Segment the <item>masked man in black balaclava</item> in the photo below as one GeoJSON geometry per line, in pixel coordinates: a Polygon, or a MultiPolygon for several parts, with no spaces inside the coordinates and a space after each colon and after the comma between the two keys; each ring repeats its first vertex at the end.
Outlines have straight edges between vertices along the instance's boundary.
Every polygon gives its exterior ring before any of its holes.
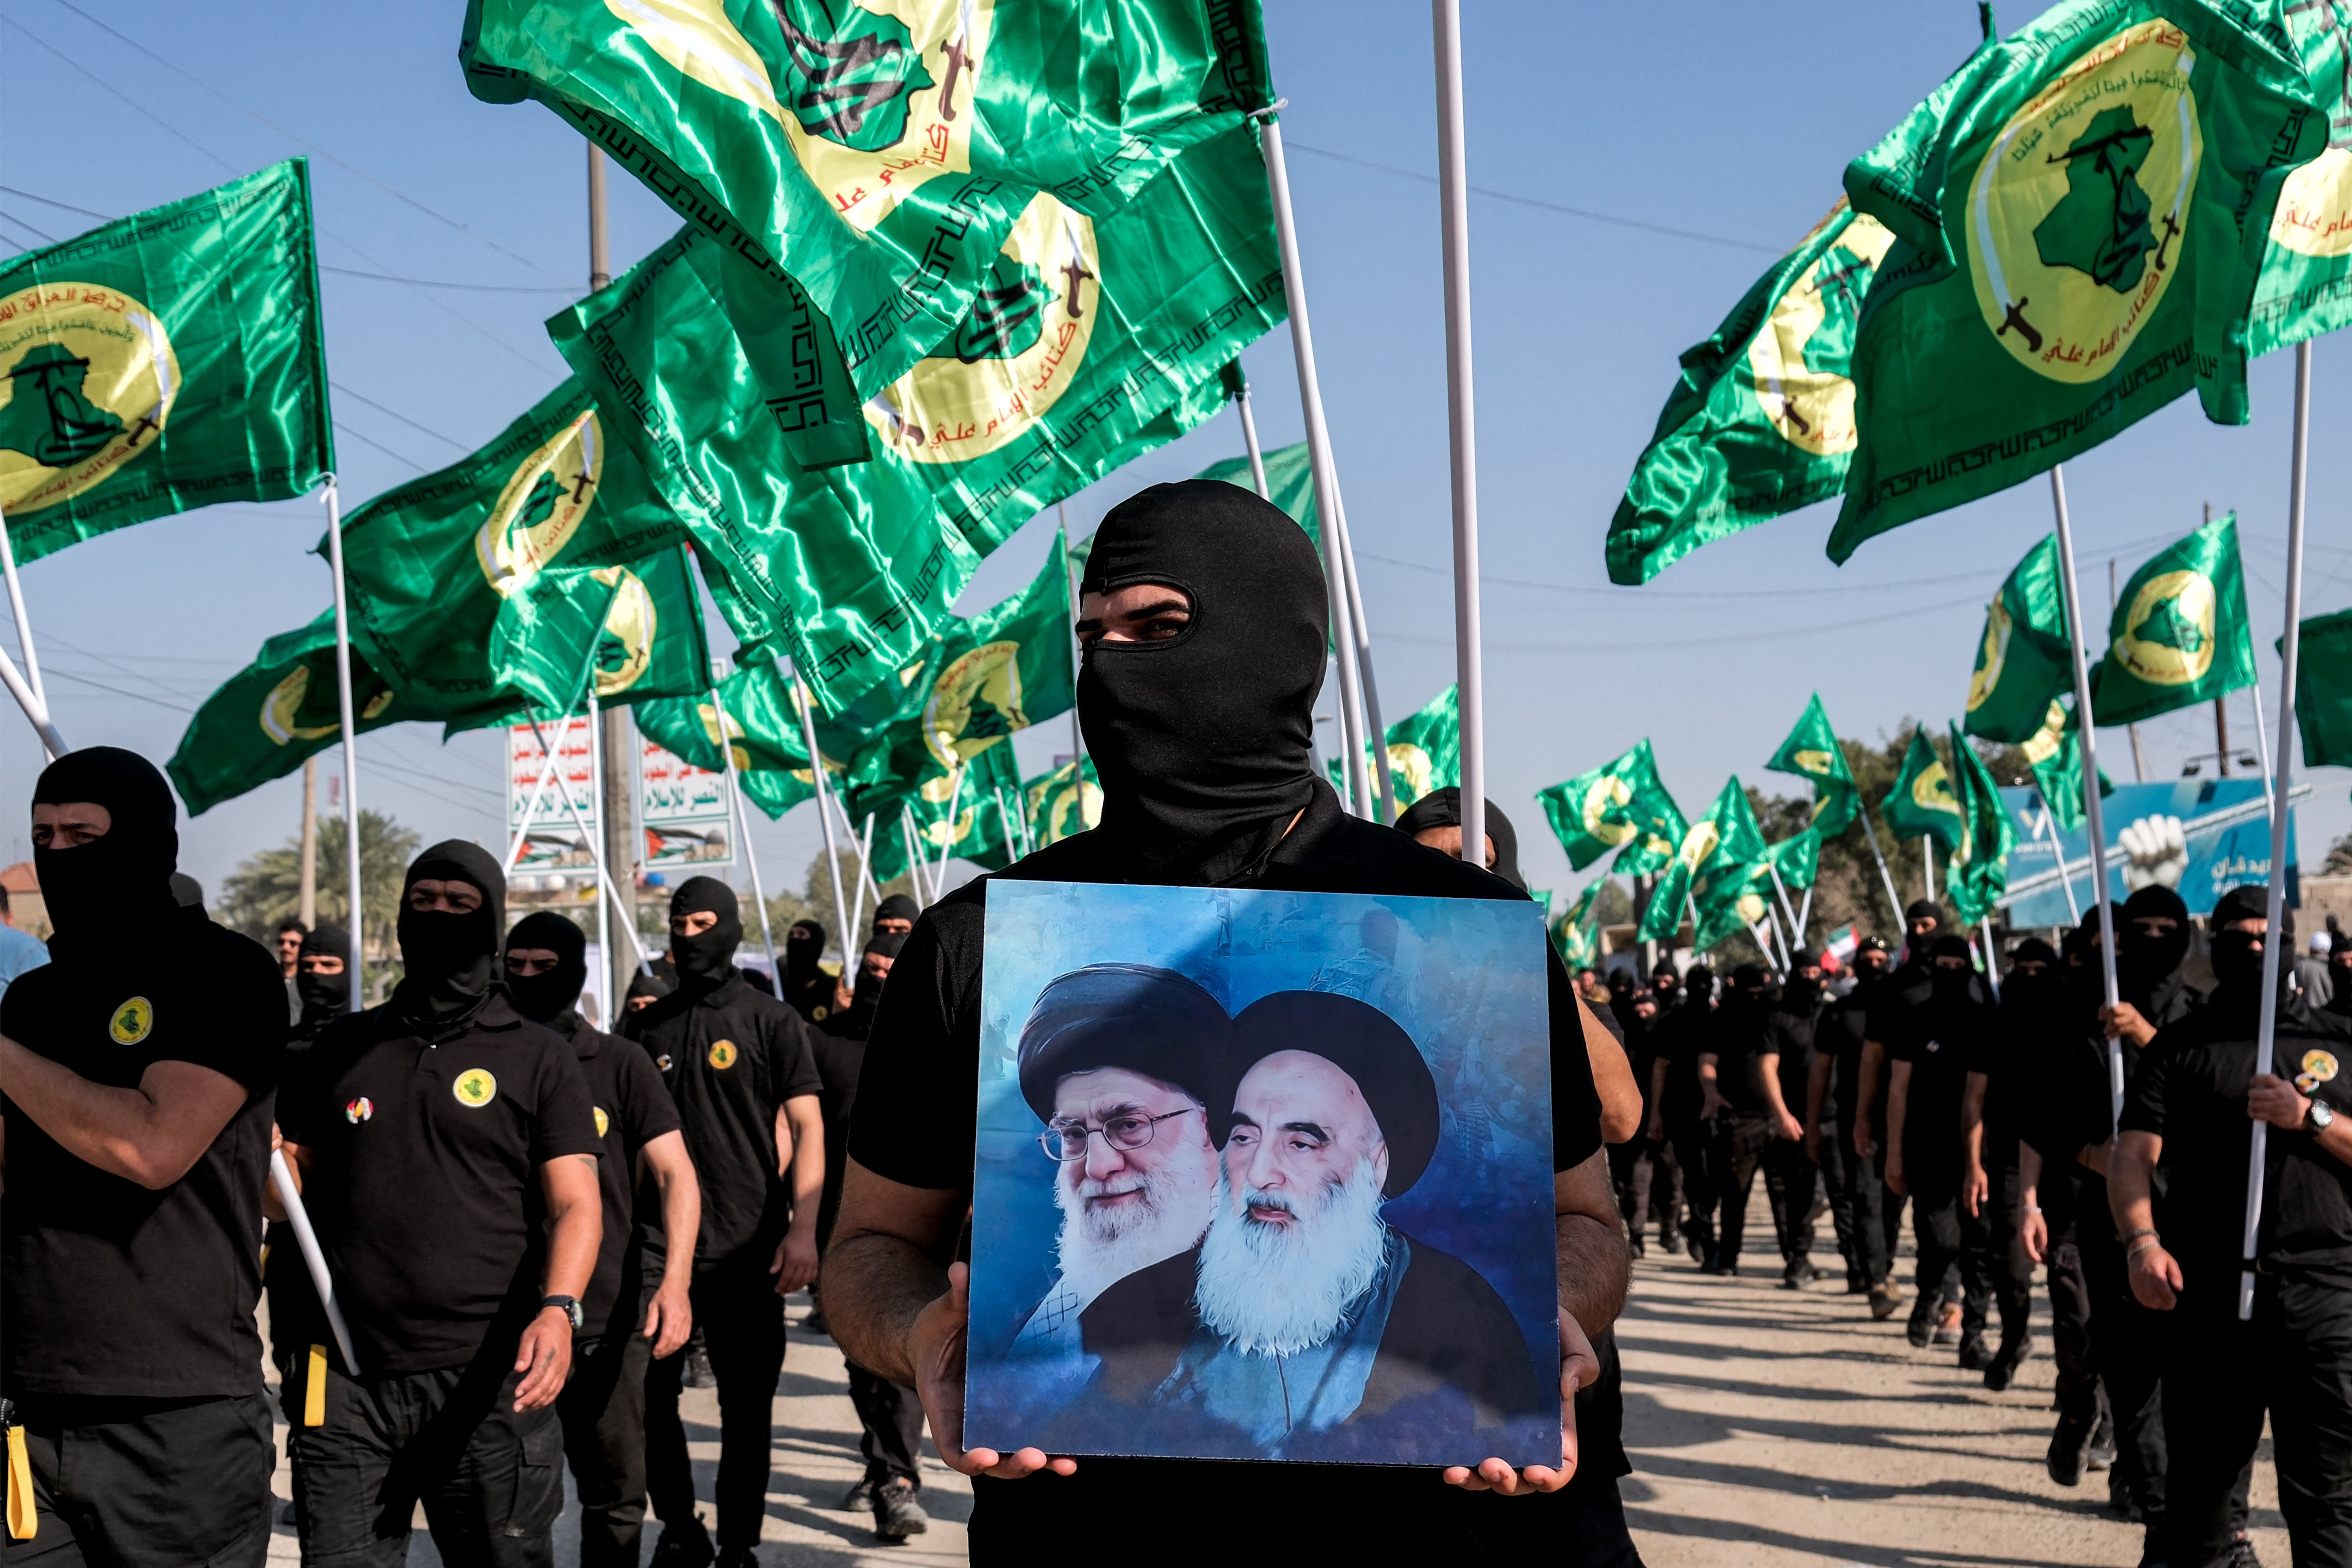
{"type": "MultiPolygon", "coordinates": [[[[283,1375],[310,1345],[327,1342],[326,1325],[291,1226],[283,1220],[272,1220],[266,1229],[265,1283],[268,1303],[272,1358],[283,1375]]],[[[349,1013],[351,994],[347,961],[352,949],[348,934],[341,926],[324,925],[303,935],[298,946],[294,973],[289,982],[302,1008],[284,1047],[289,1058],[310,1051],[329,1025],[349,1013]]]]}
{"type": "Polygon", "coordinates": [[[1891,1276],[1895,1237],[1885,1219],[1886,1199],[1876,1152],[1884,1147],[1883,1110],[1868,1139],[1873,1153],[1861,1153],[1854,1135],[1871,1005],[1893,967],[1885,941],[1874,936],[1860,939],[1852,961],[1853,985],[1825,1010],[1816,1030],[1816,1047],[1805,1095],[1805,1148],[1818,1159],[1846,1270],[1847,1294],[1868,1294],[1873,1319],[1883,1321],[1896,1310],[1901,1295],[1891,1276]]]}
{"type": "MultiPolygon", "coordinates": [[[[873,918],[872,931],[873,936],[904,935],[910,931],[921,910],[914,899],[902,893],[890,895],[878,900],[873,918]]],[[[856,973],[855,966],[845,964],[840,977],[833,985],[833,1011],[844,1011],[852,1005],[856,973]]]]}
{"type": "Polygon", "coordinates": [[[812,919],[796,921],[787,931],[784,948],[782,998],[806,1021],[814,1022],[833,1011],[835,980],[819,967],[827,935],[823,925],[812,919]]]}
{"type": "Polygon", "coordinates": [[[1938,1305],[1947,1273],[1958,1265],[1960,1281],[1959,1362],[1964,1370],[1981,1371],[1992,1358],[1981,1337],[1990,1304],[1991,1271],[1989,1229],[1982,1215],[1967,1214],[1959,1202],[1964,1170],[1961,1116],[1968,1071],[1982,1058],[1996,1023],[1966,939],[1950,935],[1933,938],[1927,953],[1930,994],[1903,1010],[1890,1028],[1886,1185],[1911,1198],[1918,1263],[1908,1338],[1922,1349],[1938,1333],[1938,1305]]]}
{"type": "Polygon", "coordinates": [[[594,1107],[571,1043],[518,1011],[499,978],[504,879],[496,858],[473,844],[451,840],[425,850],[404,876],[396,930],[405,973],[386,1004],[331,1023],[311,1049],[291,1058],[278,1118],[359,1357],[356,1373],[327,1342],[297,1359],[283,1386],[299,1529],[305,1561],[402,1563],[415,1505],[420,1500],[445,1562],[522,1568],[551,1564],[551,1528],[562,1502],[554,1407],[567,1379],[603,1234],[594,1107]]]}
{"type": "Polygon", "coordinates": [[[314,1043],[328,1025],[350,1012],[351,992],[347,965],[351,946],[348,933],[341,927],[324,924],[306,935],[299,947],[293,981],[302,1011],[288,1039],[289,1050],[303,1049],[314,1043]]]}
{"type": "Polygon", "coordinates": [[[1735,1277],[1744,1240],[1746,1208],[1767,1146],[1776,1133],[1761,1078],[1767,1024],[1766,977],[1760,965],[1742,964],[1735,969],[1696,1061],[1701,1095],[1700,1119],[1709,1129],[1705,1147],[1711,1184],[1718,1209],[1719,1242],[1717,1257],[1701,1264],[1704,1272],[1735,1277]]]}
{"type": "MultiPolygon", "coordinates": [[[[2004,1392],[2029,1352],[2033,1258],[2021,1242],[2021,1123],[2034,1072],[2059,1049],[2063,1024],[2064,981],[2056,969],[2056,952],[2038,938],[2021,942],[1996,1006],[1996,1021],[1969,1074],[1963,1100],[1963,1211],[1981,1216],[1988,1226],[1994,1293],[2001,1324],[2000,1344],[1983,1373],[1987,1388],[2004,1392]]],[[[2086,1382],[2074,1393],[2087,1395],[2095,1385],[2086,1382]]],[[[2062,1405],[2070,1391],[2061,1387],[2062,1405]]]]}
{"type": "Polygon", "coordinates": [[[2273,932],[2263,885],[2228,889],[2211,912],[2211,963],[2217,984],[2206,1005],[2163,1027],[2133,1077],[2108,1182],[2134,1297],[2164,1323],[2162,1410],[2168,1455],[2162,1554],[2176,1565],[2243,1562],[2244,1484],[2268,1415],[2281,1503],[2296,1563],[2352,1562],[2352,1081],[2341,1069],[2352,1054],[2352,1020],[2284,991],[2294,933],[2292,907],[2273,932]],[[2252,1258],[2242,1255],[2252,1124],[2267,1123],[2258,1237],[2252,1258]],[[2259,1029],[2265,1011],[2276,1021],[2272,1057],[2259,1060],[2259,1029]],[[2265,944],[2278,942],[2277,990],[2263,986],[2265,944]],[[2240,1321],[2242,1290],[2252,1289],[2252,1321],[2240,1321]]]}
{"type": "Polygon", "coordinates": [[[1778,1000],[1766,1007],[1762,1051],[1758,1063],[1757,1082],[1766,1097],[1765,1120],[1771,1137],[1762,1152],[1762,1165],[1783,1263],[1782,1288],[1801,1290],[1822,1274],[1810,1259],[1815,1233],[1813,1215],[1820,1173],[1816,1160],[1806,1152],[1799,1113],[1804,1107],[1821,1017],[1828,1003],[1818,961],[1811,952],[1794,952],[1778,1000]]]}
{"type": "Polygon", "coordinates": [[[1709,1270],[1717,1266],[1717,1197],[1707,1152],[1708,1125],[1702,1116],[1704,1101],[1698,1073],[1698,1058],[1712,1038],[1715,977],[1710,966],[1696,963],[1681,976],[1678,1003],[1669,1010],[1663,1009],[1653,1026],[1656,1042],[1652,1070],[1650,1135],[1672,1148],[1688,1211],[1681,1225],[1682,1239],[1693,1261],[1709,1270]]]}
{"type": "Polygon", "coordinates": [[[589,1026],[576,1008],[587,975],[584,933],[559,912],[538,911],[519,921],[506,939],[505,981],[517,1010],[570,1041],[586,1081],[603,1148],[598,1161],[604,1228],[595,1270],[582,1301],[583,1321],[574,1342],[572,1372],[558,1404],[565,1450],[581,1500],[582,1568],[635,1568],[646,1501],[645,1394],[649,1358],[675,1353],[690,1333],[689,1279],[700,1209],[698,1182],[680,1131],[677,1110],[649,1057],[634,1044],[589,1026]]]}
{"type": "Polygon", "coordinates": [[[8,1187],[0,1258],[6,1331],[0,1378],[29,1458],[34,1537],[9,1542],[10,1561],[218,1563],[257,1568],[268,1552],[274,1448],[255,1322],[272,1096],[279,1077],[286,1004],[278,965],[265,949],[174,900],[175,805],[161,773],[130,752],[99,747],[65,755],[43,771],[32,796],[33,861],[53,927],[49,963],[16,977],[0,1001],[0,1116],[5,1116],[8,1187]],[[69,1426],[72,1462],[60,1463],[69,1426]]]}
{"type": "MultiPolygon", "coordinates": [[[[1255,1549],[1508,1560],[1570,1540],[1586,1563],[1632,1560],[1610,1475],[1619,1472],[1614,1432],[1584,1431],[1582,1462],[1596,1483],[1544,1500],[1466,1499],[1445,1492],[1444,1479],[1525,1489],[1560,1481],[1554,1471],[1515,1476],[1500,1462],[1444,1473],[1343,1467],[1225,1466],[962,1449],[964,1267],[949,1268],[971,1190],[986,883],[998,878],[1486,898],[1524,897],[1500,877],[1420,848],[1390,828],[1349,817],[1311,763],[1312,707],[1323,677],[1328,632],[1326,585],[1311,542],[1284,513],[1238,486],[1198,480],[1148,489],[1112,510],[1095,537],[1081,588],[1079,714],[1105,797],[1099,827],[1059,841],[931,906],[915,926],[877,1015],[854,1117],[844,1199],[826,1267],[826,1313],[845,1352],[861,1363],[919,1389],[942,1457],[976,1479],[970,1552],[975,1564],[1033,1561],[1039,1540],[1125,1540],[1146,1520],[1156,1555],[1229,1551],[1230,1520],[1249,1518],[1255,1549]],[[1169,1498],[1213,1497],[1217,1507],[1169,1510],[1169,1498]],[[1540,1532],[1545,1547],[1521,1546],[1517,1531],[1540,1532]]],[[[1598,1375],[1582,1336],[1614,1319],[1626,1276],[1581,1027],[1566,971],[1550,959],[1554,1160],[1560,1175],[1560,1267],[1571,1386],[1598,1375]]]]}
{"type": "MultiPolygon", "coordinates": [[[[734,963],[743,931],[735,892],[716,879],[698,875],[677,887],[670,901],[669,950],[680,978],[677,989],[626,1020],[625,1031],[648,1052],[675,1100],[701,1189],[701,1221],[693,1259],[692,1306],[717,1383],[721,1419],[721,1451],[717,1479],[718,1559],[722,1568],[748,1568],[760,1535],[770,1475],[772,1400],[786,1350],[782,1298],[814,1282],[825,1154],[818,1072],[801,1018],[790,1006],[746,984],[734,963]]],[[[682,1352],[654,1362],[647,1384],[647,1464],[651,1502],[665,1529],[653,1561],[656,1568],[691,1568],[712,1560],[710,1541],[695,1511],[694,1479],[677,1405],[688,1355],[682,1352]]]]}

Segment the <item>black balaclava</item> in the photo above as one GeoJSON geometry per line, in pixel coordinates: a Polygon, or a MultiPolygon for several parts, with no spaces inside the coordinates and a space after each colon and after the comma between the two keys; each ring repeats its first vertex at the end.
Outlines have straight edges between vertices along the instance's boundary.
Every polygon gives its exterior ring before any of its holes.
{"type": "Polygon", "coordinates": [[[2178,969],[2188,955],[2191,939],[2187,904],[2173,889],[2152,884],[2132,893],[2116,914],[2119,988],[2125,1000],[2142,1004],[2178,969]],[[2169,917],[2175,923],[2173,931],[2163,938],[2150,938],[2140,933],[2134,922],[2140,918],[2169,917]]]}
{"type": "MultiPolygon", "coordinates": [[[[848,1018],[854,1033],[861,1038],[866,1033],[887,977],[869,974],[863,966],[863,953],[855,976],[852,1003],[848,1011],[848,1018]]],[[[896,959],[907,940],[907,934],[894,932],[877,935],[866,943],[864,953],[896,959]]]]}
{"type": "Polygon", "coordinates": [[[1964,961],[1961,968],[1950,971],[1937,963],[1931,971],[1935,996],[1941,1001],[1963,1001],[1972,998],[1976,976],[1972,956],[1966,938],[1948,933],[1933,938],[1927,955],[1931,962],[1955,956],[1964,961]]]}
{"type": "Polygon", "coordinates": [[[2005,1006],[2042,1009],[2063,1002],[2068,985],[2056,951],[2042,938],[2028,938],[2018,945],[2009,974],[2002,980],[2001,1001],[2005,1006]],[[2038,975],[2016,966],[2028,962],[2037,962],[2044,966],[2038,975]]]}
{"type": "Polygon", "coordinates": [[[395,1017],[436,1029],[464,1022],[484,1005],[499,982],[499,940],[503,928],[504,878],[497,860],[478,845],[452,839],[425,849],[409,868],[403,882],[397,931],[405,972],[389,1004],[395,1017]],[[481,904],[472,911],[419,910],[409,907],[409,890],[420,880],[462,880],[481,892],[481,904]]]}
{"type": "MultiPolygon", "coordinates": [[[[1456,785],[1432,791],[1401,814],[1395,826],[1410,837],[1430,828],[1461,826],[1461,791],[1456,785]]],[[[1517,865],[1516,832],[1507,816],[1489,800],[1486,807],[1486,833],[1495,845],[1496,858],[1493,873],[1524,890],[1527,885],[1517,865]]]]}
{"type": "Polygon", "coordinates": [[[639,969],[633,977],[625,994],[625,1001],[640,997],[657,999],[669,994],[672,988],[645,969],[639,969]]]}
{"type": "Polygon", "coordinates": [[[1638,988],[1635,976],[1629,971],[1620,968],[1610,970],[1606,984],[1613,1001],[1630,1001],[1638,988]]]}
{"type": "Polygon", "coordinates": [[[552,1025],[574,1009],[587,978],[584,931],[569,919],[553,911],[541,910],[523,917],[507,936],[504,951],[530,950],[553,952],[559,957],[556,968],[532,975],[518,975],[509,965],[504,981],[519,1012],[535,1022],[552,1025]]]}
{"type": "Polygon", "coordinates": [[[32,799],[35,805],[93,804],[105,807],[112,821],[104,836],[72,848],[33,848],[34,867],[54,932],[49,946],[56,956],[71,957],[131,938],[150,938],[165,927],[179,907],[172,884],[178,846],[173,797],[162,774],[142,757],[117,747],[98,747],[70,752],[50,763],[38,778],[32,799]]]}
{"type": "MultiPolygon", "coordinates": [[[[2227,931],[2226,927],[2238,921],[2267,921],[2267,887],[2263,884],[2243,884],[2225,891],[2217,902],[2210,917],[2211,963],[2219,982],[2215,1002],[2231,1001],[2242,1006],[2251,1005],[2260,994],[2263,939],[2256,934],[2227,931]]],[[[2293,941],[2293,910],[2284,909],[2280,941],[2293,941]]],[[[2290,967],[2283,952],[2279,972],[2283,982],[2290,967]]]]}
{"type": "Polygon", "coordinates": [[[1328,626],[1325,580],[1314,546],[1296,522],[1267,500],[1223,480],[1191,480],[1152,487],[1113,508],[1096,534],[1081,586],[1084,595],[1158,582],[1183,589],[1192,601],[1190,625],[1172,639],[1141,642],[1097,641],[1085,650],[1077,682],[1078,714],[1104,791],[1099,832],[1132,881],[1210,886],[1234,879],[1261,863],[1318,788],[1311,761],[1313,704],[1323,679],[1328,626]]]}
{"type": "Polygon", "coordinates": [[[352,959],[350,937],[342,928],[323,924],[304,936],[298,953],[295,984],[302,1006],[299,1027],[306,1035],[349,1011],[351,979],[349,968],[352,959]],[[312,956],[332,956],[346,965],[343,973],[323,974],[311,973],[302,968],[302,961],[312,956]]]}
{"type": "Polygon", "coordinates": [[[875,910],[874,917],[877,929],[880,921],[885,919],[903,920],[911,923],[919,917],[920,908],[912,898],[904,894],[893,894],[880,900],[875,910]]]}
{"type": "Polygon", "coordinates": [[[783,960],[785,978],[788,987],[803,987],[815,980],[821,973],[818,966],[825,941],[825,929],[815,921],[803,920],[794,922],[787,933],[783,960]]]}
{"type": "Polygon", "coordinates": [[[1805,979],[1799,972],[1810,969],[1818,971],[1819,959],[1810,952],[1800,951],[1791,959],[1788,975],[1782,985],[1782,997],[1787,1005],[1798,1010],[1809,1010],[1819,998],[1822,987],[1817,972],[1812,979],[1805,979]]]}
{"type": "Polygon", "coordinates": [[[670,935],[669,951],[679,975],[681,988],[696,994],[706,993],[733,976],[733,959],[743,937],[739,903],[732,889],[713,878],[699,876],[688,879],[674,891],[670,905],[671,921],[683,914],[707,911],[718,916],[716,924],[698,936],[670,935]]]}
{"type": "Polygon", "coordinates": [[[185,873],[174,870],[168,879],[176,903],[182,907],[203,909],[205,901],[203,887],[197,879],[185,873]]]}
{"type": "Polygon", "coordinates": [[[2352,961],[2352,934],[2336,931],[2331,932],[2330,963],[2332,986],[2327,1009],[2340,1015],[2352,1015],[2352,964],[2338,960],[2352,961]]]}
{"type": "Polygon", "coordinates": [[[1715,989],[1715,976],[1711,968],[1704,963],[1695,963],[1685,973],[1682,982],[1684,995],[1683,1006],[1706,1011],[1715,989]]]}
{"type": "Polygon", "coordinates": [[[1680,981],[1669,965],[1662,963],[1652,973],[1650,989],[1661,1011],[1673,1004],[1680,988],[1680,981]]]}
{"type": "Polygon", "coordinates": [[[1738,1013],[1749,1013],[1760,1006],[1768,978],[1763,968],[1756,963],[1742,963],[1735,967],[1720,1004],[1721,1008],[1738,1013]]]}

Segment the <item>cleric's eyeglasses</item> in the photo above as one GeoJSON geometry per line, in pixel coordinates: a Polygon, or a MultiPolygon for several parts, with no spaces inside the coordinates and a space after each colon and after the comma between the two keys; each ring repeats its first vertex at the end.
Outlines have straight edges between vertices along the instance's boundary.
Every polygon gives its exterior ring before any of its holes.
{"type": "Polygon", "coordinates": [[[1110,1149],[1130,1152],[1150,1143],[1157,1123],[1187,1114],[1198,1107],[1188,1107],[1153,1117],[1136,1112],[1111,1117],[1100,1127],[1092,1127],[1079,1121],[1056,1121],[1036,1139],[1048,1157],[1065,1163],[1085,1159],[1090,1137],[1099,1134],[1110,1149]]]}

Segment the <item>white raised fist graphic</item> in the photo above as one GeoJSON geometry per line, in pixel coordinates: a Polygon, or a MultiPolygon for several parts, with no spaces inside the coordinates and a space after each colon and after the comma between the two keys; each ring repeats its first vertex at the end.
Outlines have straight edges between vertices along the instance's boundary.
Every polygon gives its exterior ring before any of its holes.
{"type": "Polygon", "coordinates": [[[2149,886],[2177,888],[2187,868],[2188,854],[2181,820],[2176,816],[2156,816],[2139,819],[2122,829],[2117,840],[2128,858],[2122,869],[2126,889],[2132,892],[2149,886]]]}

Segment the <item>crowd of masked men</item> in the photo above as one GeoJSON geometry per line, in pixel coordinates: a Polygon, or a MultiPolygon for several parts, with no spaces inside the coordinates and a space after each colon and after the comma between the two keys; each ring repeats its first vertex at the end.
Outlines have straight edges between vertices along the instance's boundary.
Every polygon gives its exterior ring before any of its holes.
{"type": "Polygon", "coordinates": [[[2279,1495],[2299,1564],[2352,1564],[2352,1138],[2336,1123],[2352,1039],[2352,937],[2320,935],[2309,958],[2282,967],[2275,1061],[2255,1071],[2267,894],[2258,884],[2225,891],[2201,930],[2172,888],[2143,887],[2115,910],[2119,1000],[2106,1005],[2095,908],[2053,948],[2039,937],[2017,942],[1997,988],[1933,901],[1910,905],[1903,947],[1863,938],[1847,975],[1828,984],[1817,958],[1800,952],[1777,987],[1757,964],[1738,965],[1722,987],[1707,964],[1579,973],[1580,989],[1614,1012],[1646,1096],[1643,1135],[1611,1149],[1612,1171],[1633,1253],[1683,1250],[1707,1275],[1738,1276],[1756,1176],[1764,1176],[1781,1289],[1801,1290],[1829,1276],[1813,1262],[1819,1218],[1831,1218],[1846,1290],[1883,1321],[1904,1307],[1894,1262],[1906,1206],[1917,1253],[1906,1331],[1913,1348],[1956,1347],[1958,1366],[2002,1392],[2034,1349],[2029,1325],[2037,1269],[2048,1291],[2057,1415],[2045,1457],[2052,1479],[2070,1489],[2104,1468],[2114,1510],[2146,1526],[2143,1565],[2254,1564],[2245,1529],[2253,1457],[2266,1411],[2273,1428],[2279,1495]],[[2242,1229],[2253,1120],[2270,1123],[2265,1200],[2250,1276],[2242,1229]],[[2119,1058],[2124,1110],[2116,1130],[2110,1046],[2119,1058]],[[2252,1321],[2240,1322],[2241,1276],[2252,1279],[2252,1321]]]}

